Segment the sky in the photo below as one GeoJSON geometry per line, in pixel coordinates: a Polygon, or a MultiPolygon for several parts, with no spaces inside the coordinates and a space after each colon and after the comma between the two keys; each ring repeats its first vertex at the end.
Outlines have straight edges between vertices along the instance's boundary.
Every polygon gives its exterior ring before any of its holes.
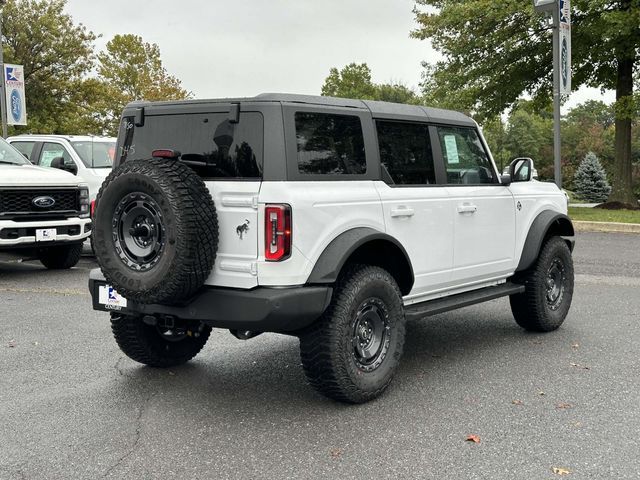
{"type": "MultiPolygon", "coordinates": [[[[341,68],[352,62],[369,64],[374,82],[400,82],[418,91],[422,70],[421,61],[437,61],[438,55],[427,42],[409,38],[410,31],[415,28],[412,0],[183,0],[179,1],[161,0],[68,0],[67,9],[77,23],[82,23],[95,33],[103,36],[95,43],[99,51],[114,34],[132,33],[159,45],[164,65],[169,73],[181,79],[183,86],[198,98],[241,97],[267,92],[318,94],[331,67],[341,68]]],[[[601,99],[609,103],[615,98],[609,91],[603,97],[597,89],[582,89],[572,94],[564,110],[590,98],[601,99]]]]}

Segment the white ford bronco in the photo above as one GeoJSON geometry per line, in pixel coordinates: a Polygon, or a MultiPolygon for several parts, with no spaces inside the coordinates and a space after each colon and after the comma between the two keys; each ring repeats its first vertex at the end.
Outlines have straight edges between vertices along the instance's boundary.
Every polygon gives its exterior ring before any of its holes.
{"type": "Polygon", "coordinates": [[[88,186],[69,173],[60,170],[44,168],[32,165],[19,151],[0,138],[0,259],[4,260],[18,258],[35,258],[40,260],[44,266],[50,269],[67,269],[76,265],[81,257],[83,242],[90,236],[92,227],[89,209],[89,193],[88,186]]]}
{"type": "Polygon", "coordinates": [[[95,309],[110,311],[113,334],[122,351],[134,360],[158,368],[186,363],[203,348],[213,327],[229,329],[237,338],[246,339],[267,331],[299,337],[302,365],[311,385],[329,398],[352,403],[368,401],[388,388],[403,352],[406,321],[509,295],[514,320],[524,329],[541,332],[556,330],[563,322],[572,302],[574,229],[567,215],[567,197],[553,184],[533,181],[531,160],[519,159],[512,164],[509,175],[500,176],[476,122],[464,115],[451,111],[379,102],[280,94],[265,94],[252,98],[132,104],[125,109],[119,132],[115,168],[103,185],[96,201],[94,246],[101,269],[91,272],[89,283],[95,309]]]}

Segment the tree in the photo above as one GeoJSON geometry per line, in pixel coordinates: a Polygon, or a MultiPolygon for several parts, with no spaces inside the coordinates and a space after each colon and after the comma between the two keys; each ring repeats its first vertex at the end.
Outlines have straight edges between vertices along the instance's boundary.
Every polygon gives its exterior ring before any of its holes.
{"type": "Polygon", "coordinates": [[[98,54],[98,75],[108,92],[109,103],[104,106],[104,111],[110,131],[115,134],[121,112],[128,103],[138,100],[156,101],[185,99],[191,97],[191,93],[183,88],[180,80],[169,74],[163,66],[158,45],[144,42],[141,37],[130,34],[117,35],[107,43],[105,51],[98,54]]]}
{"type": "Polygon", "coordinates": [[[339,70],[334,67],[330,69],[329,76],[326,78],[321,90],[321,95],[345,98],[363,99],[367,99],[371,100],[375,98],[376,89],[371,79],[371,71],[366,63],[360,64],[352,63],[339,70]]]}
{"type": "MultiPolygon", "coordinates": [[[[544,105],[552,94],[552,72],[551,30],[547,19],[534,12],[531,1],[457,0],[416,0],[415,14],[419,27],[411,35],[420,39],[430,39],[433,45],[445,58],[434,65],[427,65],[423,85],[425,95],[430,102],[473,112],[481,119],[493,117],[513,105],[524,91],[539,105],[544,105]]],[[[632,192],[631,128],[633,119],[637,114],[637,99],[633,94],[633,74],[638,65],[640,45],[640,0],[573,0],[573,41],[574,88],[584,85],[616,90],[615,123],[615,159],[613,200],[635,202],[632,192]]]]}
{"type": "Polygon", "coordinates": [[[607,201],[611,192],[611,187],[607,180],[605,171],[594,152],[589,152],[581,163],[576,173],[574,181],[576,192],[583,200],[600,203],[607,201]]]}
{"type": "Polygon", "coordinates": [[[500,116],[497,116],[486,121],[483,126],[483,134],[487,143],[491,150],[494,159],[501,172],[509,164],[511,159],[514,158],[512,153],[506,148],[507,126],[500,116]]]}
{"type": "Polygon", "coordinates": [[[93,44],[96,36],[82,25],[75,25],[71,16],[63,12],[67,0],[9,0],[3,10],[3,41],[5,62],[24,65],[28,127],[15,127],[14,132],[63,133],[85,133],[67,130],[71,127],[70,119],[77,117],[81,108],[76,103],[88,86],[83,79],[91,69],[94,61],[93,44]]]}
{"type": "Polygon", "coordinates": [[[378,84],[373,83],[371,79],[371,69],[366,63],[360,64],[352,63],[339,70],[335,67],[330,69],[329,76],[326,78],[321,90],[321,95],[345,98],[386,101],[390,102],[415,104],[420,103],[420,99],[411,89],[399,82],[392,83],[378,84]]]}

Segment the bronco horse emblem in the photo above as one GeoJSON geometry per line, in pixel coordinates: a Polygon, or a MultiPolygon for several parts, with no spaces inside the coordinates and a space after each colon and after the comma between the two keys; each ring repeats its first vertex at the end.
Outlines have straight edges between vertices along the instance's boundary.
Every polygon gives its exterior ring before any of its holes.
{"type": "Polygon", "coordinates": [[[245,219],[245,222],[241,225],[240,225],[236,228],[236,232],[240,239],[241,240],[242,240],[245,233],[248,232],[250,223],[249,219],[245,219]]]}

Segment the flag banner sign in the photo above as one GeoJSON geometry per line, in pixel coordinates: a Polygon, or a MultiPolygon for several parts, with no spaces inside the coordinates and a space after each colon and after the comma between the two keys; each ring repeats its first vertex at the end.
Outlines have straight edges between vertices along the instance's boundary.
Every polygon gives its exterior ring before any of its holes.
{"type": "Polygon", "coordinates": [[[4,74],[6,101],[7,121],[7,125],[27,125],[24,74],[23,65],[18,65],[4,64],[4,74]]]}
{"type": "Polygon", "coordinates": [[[571,64],[571,23],[570,0],[559,0],[559,40],[560,78],[560,93],[563,95],[569,95],[571,92],[571,79],[572,75],[571,64]]]}

